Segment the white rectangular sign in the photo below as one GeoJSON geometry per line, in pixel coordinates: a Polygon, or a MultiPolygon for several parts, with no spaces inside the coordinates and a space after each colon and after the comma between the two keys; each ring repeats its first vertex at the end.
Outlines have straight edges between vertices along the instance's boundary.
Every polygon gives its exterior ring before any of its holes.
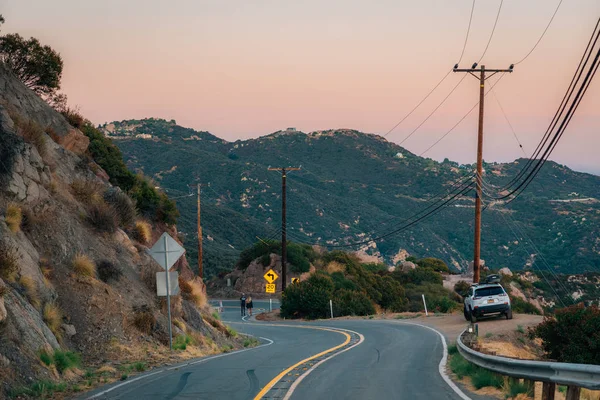
{"type": "MultiPolygon", "coordinates": [[[[165,272],[157,272],[156,274],[157,292],[157,296],[162,297],[167,297],[166,282],[166,276],[165,272]]],[[[173,272],[169,272],[169,294],[172,296],[179,294],[178,273],[177,271],[173,272]]]]}

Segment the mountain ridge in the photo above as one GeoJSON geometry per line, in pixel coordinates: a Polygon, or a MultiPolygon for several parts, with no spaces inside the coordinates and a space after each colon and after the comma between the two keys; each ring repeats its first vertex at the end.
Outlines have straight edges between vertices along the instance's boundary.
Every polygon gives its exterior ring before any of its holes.
{"type": "MultiPolygon", "coordinates": [[[[188,193],[187,185],[201,180],[204,184],[211,183],[203,191],[203,219],[205,224],[208,271],[212,274],[232,267],[234,255],[260,237],[277,234],[280,217],[280,186],[278,174],[266,171],[268,166],[302,166],[302,170],[288,174],[288,231],[293,241],[320,238],[321,244],[336,238],[342,243],[371,238],[369,232],[390,229],[394,222],[412,214],[434,194],[447,190],[452,182],[471,173],[473,165],[456,163],[447,159],[442,162],[422,158],[378,135],[362,133],[351,129],[317,131],[306,133],[290,129],[251,139],[228,142],[206,132],[201,132],[207,140],[188,140],[198,131],[177,126],[174,121],[147,119],[133,121],[138,126],[133,130],[152,135],[146,138],[125,135],[114,142],[120,147],[129,166],[157,179],[162,187],[188,193]],[[232,234],[210,218],[214,215],[223,224],[231,224],[231,220],[244,222],[249,232],[243,233],[238,223],[232,234]],[[232,256],[220,259],[215,241],[232,256]]],[[[600,178],[591,174],[576,172],[560,164],[548,162],[530,188],[521,198],[504,209],[494,204],[484,215],[484,259],[495,265],[519,269],[527,266],[532,251],[521,248],[506,250],[515,241],[505,219],[510,216],[527,237],[534,237],[540,252],[562,271],[578,271],[582,268],[593,269],[600,265],[599,253],[594,249],[593,236],[582,231],[574,232],[567,220],[577,215],[590,221],[595,220],[597,205],[578,201],[559,203],[550,200],[576,200],[580,198],[600,199],[600,178]],[[574,238],[560,239],[562,247],[576,253],[578,248],[585,248],[573,257],[556,254],[557,235],[561,230],[570,232],[574,238]],[[551,235],[553,221],[560,224],[551,235]],[[544,202],[534,206],[536,200],[544,202]]],[[[433,219],[412,231],[362,249],[389,262],[403,249],[420,256],[438,256],[457,268],[465,269],[471,257],[472,198],[463,197],[451,211],[443,211],[443,218],[433,219]]],[[[499,187],[518,171],[526,159],[518,159],[511,163],[484,163],[490,185],[499,187]]],[[[180,212],[189,216],[182,221],[189,238],[188,251],[194,255],[195,198],[179,199],[180,212]]],[[[125,130],[132,121],[111,123],[125,130]]],[[[532,247],[524,235],[518,241],[532,247]]],[[[107,123],[99,128],[106,132],[107,123]]]]}

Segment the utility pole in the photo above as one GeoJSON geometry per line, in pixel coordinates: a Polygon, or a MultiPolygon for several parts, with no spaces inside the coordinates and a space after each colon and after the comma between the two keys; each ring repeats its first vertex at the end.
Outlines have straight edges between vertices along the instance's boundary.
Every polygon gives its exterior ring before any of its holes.
{"type": "Polygon", "coordinates": [[[198,245],[198,275],[203,282],[203,253],[202,238],[201,215],[201,196],[200,182],[197,185],[197,223],[198,245]]]}
{"type": "Polygon", "coordinates": [[[282,291],[284,291],[286,287],[286,266],[287,256],[286,252],[287,242],[286,209],[286,171],[296,171],[301,169],[299,168],[291,167],[273,168],[269,167],[268,170],[271,171],[280,171],[282,175],[282,252],[281,256],[282,270],[282,291]]]}
{"type": "Polygon", "coordinates": [[[478,70],[475,62],[470,69],[459,69],[457,63],[452,70],[455,72],[464,72],[470,74],[479,80],[480,84],[480,89],[478,131],[477,158],[476,190],[475,207],[474,251],[474,258],[473,262],[474,270],[473,283],[479,283],[480,277],[481,230],[481,208],[482,186],[482,176],[483,170],[482,166],[483,158],[483,126],[485,87],[485,80],[498,73],[513,72],[514,65],[511,64],[508,69],[488,69],[482,64],[478,70]],[[474,73],[479,72],[479,77],[474,73]],[[486,72],[491,74],[486,76],[486,72]]]}

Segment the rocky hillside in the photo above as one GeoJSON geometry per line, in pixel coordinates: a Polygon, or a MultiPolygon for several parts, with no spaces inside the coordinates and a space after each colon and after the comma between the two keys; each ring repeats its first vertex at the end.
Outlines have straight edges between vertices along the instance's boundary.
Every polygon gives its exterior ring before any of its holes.
{"type": "Polygon", "coordinates": [[[176,227],[138,217],[133,203],[127,194],[109,183],[109,176],[92,158],[88,149],[90,139],[21,83],[0,62],[0,377],[0,395],[50,396],[57,391],[80,391],[101,383],[124,378],[133,370],[141,371],[156,363],[216,352],[242,345],[210,313],[201,284],[196,281],[184,258],[178,264],[182,294],[173,298],[174,331],[180,351],[168,353],[168,326],[164,301],[156,297],[155,274],[160,268],[145,252],[164,230],[177,235],[176,227]]]}
{"type": "MultiPolygon", "coordinates": [[[[305,133],[289,130],[254,139],[229,143],[210,134],[178,126],[174,121],[147,119],[109,123],[100,128],[122,149],[129,167],[143,172],[171,194],[176,196],[188,251],[193,258],[196,254],[195,221],[196,198],[187,186],[203,182],[203,232],[205,269],[210,274],[232,269],[239,252],[261,237],[277,237],[280,221],[280,173],[267,171],[268,166],[302,166],[302,170],[288,174],[288,230],[291,240],[336,244],[366,239],[393,226],[422,208],[424,201],[448,188],[448,184],[472,171],[474,167],[445,160],[441,163],[419,157],[379,136],[346,130],[305,133]]],[[[598,269],[600,262],[599,232],[600,228],[600,178],[548,162],[522,197],[507,206],[492,204],[484,212],[482,256],[491,268],[509,267],[514,270],[527,268],[576,273],[598,269]]],[[[408,253],[417,257],[432,256],[440,258],[456,269],[465,269],[472,256],[473,200],[471,196],[410,230],[360,249],[391,264],[401,260],[408,253]]],[[[486,178],[490,185],[499,185],[515,175],[525,160],[505,164],[485,164],[486,178]]]]}

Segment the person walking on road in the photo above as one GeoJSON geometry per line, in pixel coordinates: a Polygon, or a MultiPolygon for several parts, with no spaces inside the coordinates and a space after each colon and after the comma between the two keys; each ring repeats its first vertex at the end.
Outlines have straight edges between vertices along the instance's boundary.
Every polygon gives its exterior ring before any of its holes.
{"type": "Polygon", "coordinates": [[[251,315],[252,317],[253,302],[251,296],[247,296],[249,297],[246,300],[246,307],[248,311],[250,317],[251,315]]]}
{"type": "Polygon", "coordinates": [[[243,318],[246,314],[246,301],[247,299],[244,293],[243,292],[241,298],[240,296],[241,306],[241,315],[243,318]]]}

